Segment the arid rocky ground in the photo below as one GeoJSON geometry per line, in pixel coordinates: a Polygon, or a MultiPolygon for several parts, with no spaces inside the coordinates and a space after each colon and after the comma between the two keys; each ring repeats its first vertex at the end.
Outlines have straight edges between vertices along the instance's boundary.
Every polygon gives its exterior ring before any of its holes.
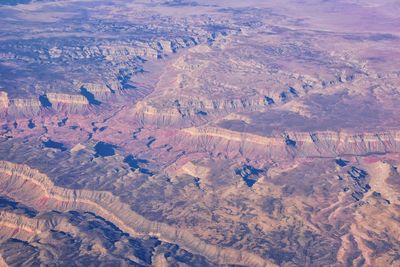
{"type": "Polygon", "coordinates": [[[400,266],[400,3],[396,0],[290,0],[252,1],[174,0],[169,1],[79,0],[5,0],[0,5],[0,266],[374,266],[400,266]]]}

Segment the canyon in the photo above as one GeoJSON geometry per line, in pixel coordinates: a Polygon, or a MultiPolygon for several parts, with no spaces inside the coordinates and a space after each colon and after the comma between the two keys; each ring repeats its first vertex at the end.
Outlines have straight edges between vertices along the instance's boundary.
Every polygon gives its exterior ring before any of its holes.
{"type": "Polygon", "coordinates": [[[400,7],[396,1],[319,1],[205,1],[87,1],[17,0],[0,3],[0,135],[0,266],[367,266],[400,266],[400,175],[399,72],[400,7]]]}

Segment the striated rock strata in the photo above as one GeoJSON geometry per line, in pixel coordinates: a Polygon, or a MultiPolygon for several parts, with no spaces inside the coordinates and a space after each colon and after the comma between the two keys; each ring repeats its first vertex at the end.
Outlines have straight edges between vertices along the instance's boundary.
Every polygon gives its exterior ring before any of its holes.
{"type": "Polygon", "coordinates": [[[337,132],[331,131],[311,132],[288,132],[278,135],[268,136],[264,136],[248,133],[238,132],[220,128],[210,127],[194,127],[181,130],[190,137],[186,139],[199,149],[204,148],[210,151],[217,150],[237,151],[240,150],[249,153],[261,155],[267,155],[273,159],[297,157],[334,157],[338,155],[365,155],[373,153],[390,153],[399,152],[400,148],[400,132],[395,130],[375,133],[370,132],[357,134],[345,131],[337,132]]]}
{"type": "Polygon", "coordinates": [[[9,162],[2,161],[0,164],[1,182],[0,183],[1,193],[9,196],[23,203],[26,203],[38,210],[57,210],[61,211],[76,210],[87,210],[93,212],[106,219],[112,222],[124,231],[134,236],[136,235],[155,236],[164,241],[178,244],[189,251],[203,255],[212,261],[223,264],[240,264],[254,266],[258,266],[273,265],[260,257],[248,252],[219,247],[205,243],[185,229],[178,229],[168,225],[147,220],[131,210],[127,204],[122,203],[119,199],[108,192],[100,192],[85,190],[73,190],[61,188],[54,185],[47,176],[25,165],[20,165],[9,162]]]}

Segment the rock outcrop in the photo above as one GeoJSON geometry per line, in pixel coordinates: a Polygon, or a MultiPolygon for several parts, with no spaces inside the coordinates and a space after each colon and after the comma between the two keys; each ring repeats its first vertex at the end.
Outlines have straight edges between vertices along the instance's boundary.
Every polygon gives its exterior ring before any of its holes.
{"type": "Polygon", "coordinates": [[[133,111],[138,118],[145,124],[164,126],[189,126],[195,124],[199,124],[218,118],[220,118],[234,112],[265,110],[268,104],[266,101],[264,96],[255,96],[255,97],[232,99],[221,99],[217,100],[205,99],[179,99],[163,101],[162,103],[156,102],[152,100],[148,102],[144,101],[141,102],[136,105],[133,111]]]}
{"type": "Polygon", "coordinates": [[[73,226],[68,223],[68,221],[64,220],[60,217],[54,217],[51,219],[44,220],[44,219],[31,218],[21,215],[10,212],[4,211],[0,211],[0,226],[7,228],[12,231],[1,231],[1,239],[6,240],[10,238],[16,238],[28,241],[35,237],[35,236],[48,231],[51,229],[56,229],[67,232],[79,232],[79,229],[77,229],[73,226]]]}
{"type": "Polygon", "coordinates": [[[58,111],[80,112],[85,111],[85,108],[87,108],[89,104],[89,102],[84,96],[80,95],[76,95],[57,93],[47,93],[46,95],[48,99],[52,106],[52,108],[58,111]]]}
{"type": "Polygon", "coordinates": [[[15,117],[21,116],[25,116],[29,117],[33,116],[38,115],[41,109],[41,105],[39,101],[36,99],[10,99],[8,109],[8,114],[15,117]]]}
{"type": "Polygon", "coordinates": [[[361,155],[400,152],[400,132],[394,130],[390,131],[374,133],[369,132],[363,133],[354,133],[346,131],[336,132],[331,131],[311,132],[287,132],[279,135],[267,136],[262,136],[254,134],[233,131],[221,128],[209,127],[194,127],[181,130],[189,136],[180,140],[186,140],[191,146],[195,146],[199,150],[207,149],[209,151],[225,151],[229,154],[241,152],[256,156],[266,156],[273,159],[279,159],[297,157],[335,157],[339,155],[361,155]]]}
{"type": "Polygon", "coordinates": [[[114,93],[117,90],[119,90],[119,87],[116,81],[108,85],[104,83],[105,84],[91,83],[84,83],[75,81],[74,84],[77,88],[85,89],[92,94],[95,98],[103,101],[109,98],[113,92],[114,93]]]}
{"type": "Polygon", "coordinates": [[[9,103],[8,94],[5,92],[0,91],[0,109],[2,109],[3,110],[8,108],[9,103]]]}
{"type": "Polygon", "coordinates": [[[20,165],[9,162],[0,161],[0,193],[8,195],[20,202],[28,204],[36,209],[41,211],[52,210],[66,211],[71,210],[85,210],[93,212],[106,219],[112,222],[124,231],[134,236],[155,236],[164,241],[178,244],[189,251],[206,256],[210,260],[222,264],[240,264],[254,266],[264,266],[270,263],[260,257],[248,252],[219,247],[208,244],[196,237],[187,230],[183,229],[177,229],[172,226],[148,220],[131,210],[129,206],[120,201],[120,199],[107,192],[100,192],[85,190],[74,190],[66,189],[55,186],[47,176],[25,165],[20,165]]]}

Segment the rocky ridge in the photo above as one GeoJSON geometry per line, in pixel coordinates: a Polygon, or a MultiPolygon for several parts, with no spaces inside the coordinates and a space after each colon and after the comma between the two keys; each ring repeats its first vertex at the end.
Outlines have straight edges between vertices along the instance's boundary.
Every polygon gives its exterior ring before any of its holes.
{"type": "Polygon", "coordinates": [[[335,157],[339,155],[362,155],[388,153],[399,153],[400,133],[395,130],[375,133],[371,132],[357,133],[346,131],[336,132],[332,131],[320,132],[286,132],[272,136],[262,136],[254,134],[233,131],[221,128],[209,127],[188,128],[184,129],[181,132],[188,134],[187,142],[201,150],[205,149],[209,151],[214,151],[218,150],[236,152],[240,150],[251,155],[268,155],[268,157],[273,159],[297,157],[335,157]]]}
{"type": "Polygon", "coordinates": [[[118,198],[107,192],[97,192],[86,190],[71,190],[57,187],[43,174],[26,166],[2,161],[0,164],[0,168],[2,176],[1,185],[1,192],[23,203],[25,203],[39,210],[56,210],[65,211],[78,209],[91,211],[112,222],[124,231],[134,236],[141,235],[146,235],[155,236],[167,242],[177,243],[184,248],[190,251],[204,255],[212,261],[222,264],[234,264],[241,263],[245,265],[260,266],[271,264],[259,257],[247,252],[237,251],[230,249],[221,248],[205,243],[186,230],[180,229],[176,229],[171,226],[147,220],[131,210],[128,205],[121,202],[118,198]],[[23,192],[31,192],[28,195],[23,192]]]}

